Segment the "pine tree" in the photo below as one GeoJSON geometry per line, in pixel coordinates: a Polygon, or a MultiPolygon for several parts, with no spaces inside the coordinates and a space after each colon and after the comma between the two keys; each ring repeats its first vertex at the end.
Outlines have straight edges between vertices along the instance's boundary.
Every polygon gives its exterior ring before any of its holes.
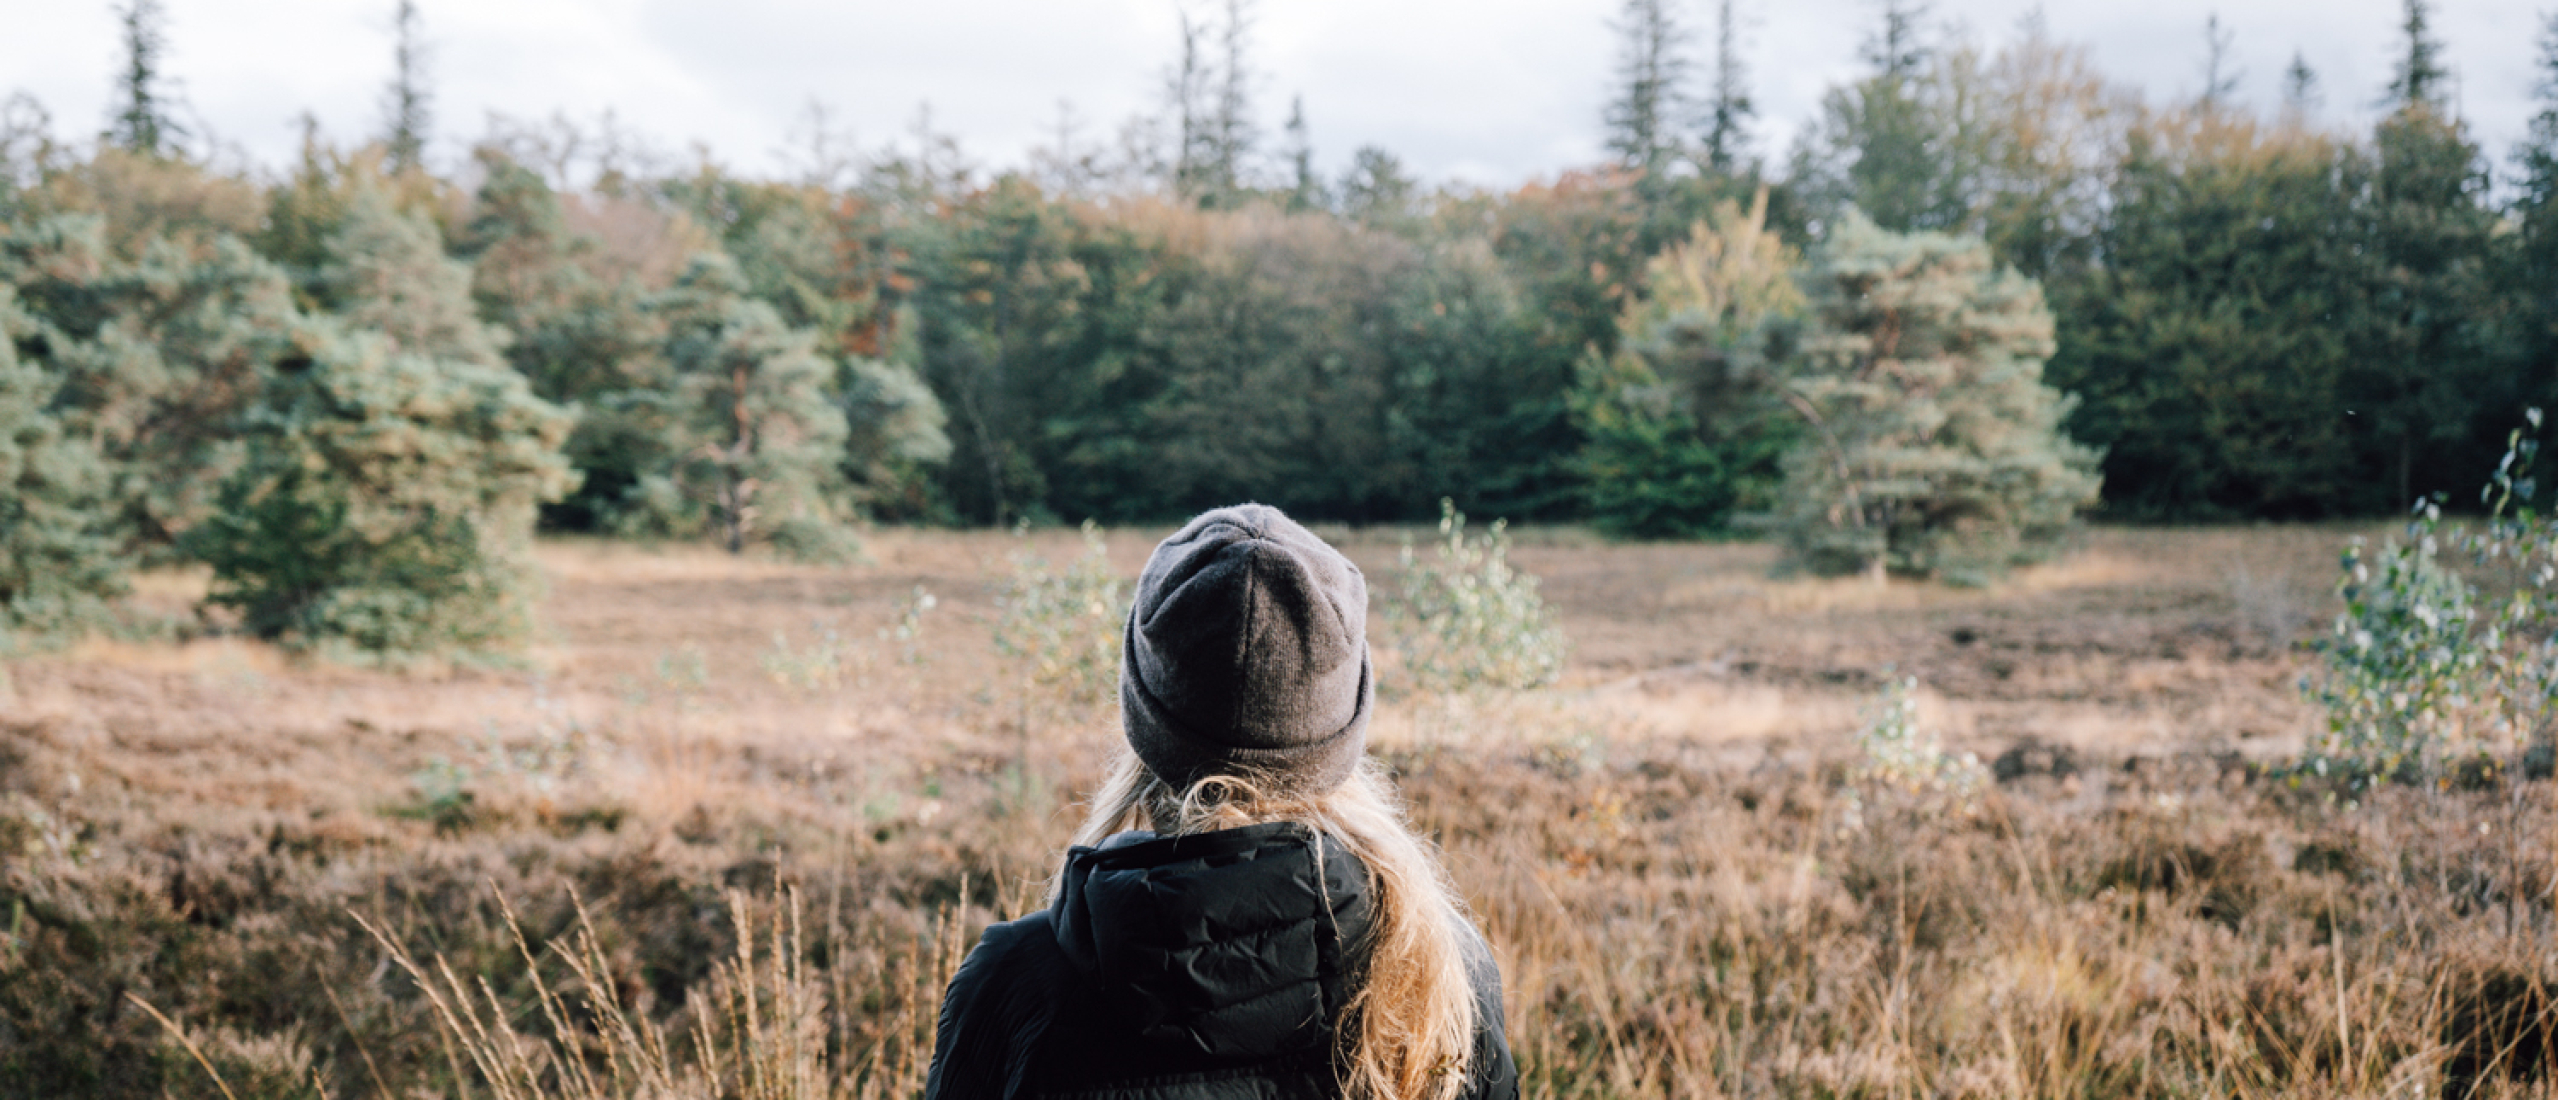
{"type": "Polygon", "coordinates": [[[829,385],[835,372],[816,350],[814,333],[788,327],[770,305],[751,298],[733,260],[711,253],[700,258],[654,306],[666,325],[665,359],[673,386],[663,397],[663,465],[634,488],[636,509],[626,522],[640,530],[711,534],[733,553],[752,543],[768,543],[788,555],[814,559],[841,558],[853,546],[845,522],[849,494],[842,475],[849,427],[829,385]]]}
{"type": "Polygon", "coordinates": [[[399,0],[395,13],[394,78],[385,93],[386,132],[384,141],[390,168],[395,172],[417,171],[423,167],[426,146],[431,136],[430,94],[425,86],[424,47],[419,38],[418,15],[415,0],[399,0]]]}
{"type": "Polygon", "coordinates": [[[1756,109],[1747,91],[1746,73],[1741,59],[1733,0],[1717,0],[1716,67],[1712,96],[1708,107],[1703,145],[1707,168],[1726,175],[1735,174],[1744,159],[1748,143],[1747,126],[1756,109]]]}
{"type": "Polygon", "coordinates": [[[285,273],[234,238],[216,235],[196,249],[153,246],[137,260],[122,259],[110,246],[107,220],[90,215],[61,215],[0,226],[0,285],[14,286],[21,307],[47,327],[41,349],[30,350],[61,383],[54,409],[67,430],[92,441],[111,467],[118,531],[138,546],[165,548],[212,511],[214,489],[242,456],[236,426],[275,362],[293,354],[301,321],[285,273]]]}
{"type": "Polygon", "coordinates": [[[60,336],[19,307],[11,287],[0,282],[0,654],[53,640],[92,624],[104,600],[122,593],[129,562],[108,495],[112,485],[111,470],[87,438],[69,431],[51,408],[60,383],[40,362],[20,357],[19,346],[44,346],[60,336]]]}
{"type": "Polygon", "coordinates": [[[308,326],[296,341],[307,351],[282,362],[240,428],[247,458],[223,484],[216,512],[183,539],[186,548],[215,572],[211,603],[234,609],[250,632],[295,646],[363,660],[396,661],[440,653],[501,651],[521,641],[529,625],[529,543],[536,506],[564,494],[575,478],[558,451],[570,428],[568,415],[531,395],[520,378],[500,367],[432,358],[397,350],[389,340],[323,323],[308,326]]]}
{"type": "Polygon", "coordinates": [[[166,86],[165,62],[166,42],[165,13],[159,0],[131,0],[115,12],[126,58],[118,75],[110,125],[104,140],[131,153],[154,157],[174,156],[189,133],[176,117],[178,105],[166,86]]]}
{"type": "Polygon", "coordinates": [[[1678,123],[1682,115],[1687,64],[1685,35],[1666,0],[1624,0],[1615,28],[1619,38],[1615,93],[1606,107],[1607,147],[1623,167],[1658,177],[1678,151],[1678,123]]]}
{"type": "Polygon", "coordinates": [[[1933,55],[1920,34],[1926,9],[1905,0],[1885,0],[1880,21],[1863,48],[1870,75],[1850,86],[1832,89],[1824,99],[1822,121],[1798,150],[1795,176],[1811,193],[1816,209],[1827,216],[1852,205],[1882,227],[1896,231],[1956,227],[1968,216],[1971,178],[1958,159],[1964,143],[1958,129],[1968,116],[1961,101],[1974,90],[1948,78],[1955,73],[1931,74],[1933,55]]]}
{"type": "Polygon", "coordinates": [[[1893,234],[1852,213],[1826,242],[1810,280],[1811,319],[1787,386],[1787,399],[1806,421],[1804,440],[1786,459],[1780,526],[1796,559],[1815,571],[1883,576],[1888,570],[1975,584],[2054,551],[2077,511],[2097,500],[2096,453],[2067,439],[2060,427],[2073,402],[2042,382],[2043,363],[2053,351],[2053,319],[2035,282],[1996,266],[1981,241],[1931,233],[1893,234]]]}
{"type": "Polygon", "coordinates": [[[410,354],[485,365],[499,364],[503,335],[480,321],[473,308],[471,266],[445,256],[437,229],[423,218],[397,209],[388,191],[370,179],[358,179],[348,199],[344,219],[326,242],[327,261],[319,273],[320,300],[353,327],[386,334],[396,350],[410,354]]]}
{"type": "Polygon", "coordinates": [[[2492,467],[2495,451],[2482,446],[2522,399],[2513,378],[2493,366],[2500,292],[2490,280],[2498,217],[2488,201],[2490,179],[2485,162],[2462,121],[2450,115],[2443,87],[2451,77],[2439,61],[2440,45],[2429,36],[2427,0],[2407,0],[2405,51],[2389,91],[2395,107],[2375,128],[2376,172],[2368,199],[2372,236],[2368,253],[2376,266],[2373,306],[2357,336],[2359,356],[2350,392],[2401,505],[2455,477],[2456,469],[2492,467]],[[2478,422],[2486,410],[2496,410],[2490,423],[2478,422]]]}

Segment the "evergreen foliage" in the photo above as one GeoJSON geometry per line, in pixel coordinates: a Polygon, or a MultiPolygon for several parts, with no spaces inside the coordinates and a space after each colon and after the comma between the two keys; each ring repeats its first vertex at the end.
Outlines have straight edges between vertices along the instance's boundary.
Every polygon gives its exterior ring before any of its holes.
{"type": "Polygon", "coordinates": [[[501,362],[502,333],[481,322],[473,306],[471,265],[447,257],[438,230],[423,218],[395,208],[391,195],[381,186],[360,178],[347,198],[343,219],[324,242],[327,259],[318,274],[318,297],[323,307],[357,328],[383,333],[397,352],[490,366],[501,362]]]}
{"type": "Polygon", "coordinates": [[[2525,139],[2514,152],[2513,247],[2507,285],[2517,288],[2517,354],[2526,377],[2558,378],[2558,12],[2545,17],[2540,36],[2535,93],[2540,109],[2532,116],[2525,139]]]}
{"type": "Polygon", "coordinates": [[[2135,132],[2099,241],[2109,259],[2101,269],[2052,283],[2059,312],[2074,321],[2050,367],[2054,383],[2084,399],[2069,423],[2073,435],[2105,450],[2107,505],[2113,513],[2134,518],[2316,517],[2392,510],[2395,493],[2368,458],[2370,447],[2347,382],[2356,357],[2353,319],[2364,316],[2369,285],[2364,233],[2350,206],[2373,171],[2366,156],[2342,142],[2297,130],[2271,130],[2219,114],[2185,113],[2135,132]]]}
{"type": "Polygon", "coordinates": [[[763,543],[791,556],[821,560],[840,558],[852,552],[841,464],[848,432],[842,412],[827,392],[834,370],[816,350],[814,333],[786,325],[771,305],[751,298],[735,263],[719,253],[700,256],[671,289],[651,303],[665,327],[664,357],[670,388],[657,394],[627,394],[628,404],[650,404],[657,429],[655,467],[638,480],[622,523],[634,532],[713,537],[733,553],[763,543]]]}
{"type": "Polygon", "coordinates": [[[2401,32],[2403,36],[2402,53],[2394,63],[2392,78],[2388,88],[2388,105],[2402,111],[2417,108],[2439,110],[2442,104],[2443,86],[2451,76],[2441,61],[2442,45],[2431,33],[2431,5],[2429,0],[2402,0],[2401,32]]]}
{"type": "Polygon", "coordinates": [[[189,132],[176,116],[177,104],[169,90],[165,70],[166,38],[166,14],[159,0],[129,0],[115,12],[124,57],[116,82],[111,119],[103,140],[128,152],[153,157],[175,156],[189,132]]]}
{"type": "Polygon", "coordinates": [[[415,0],[399,0],[394,19],[394,49],[395,75],[384,96],[386,127],[383,143],[391,169],[397,173],[423,170],[425,149],[431,135],[431,95],[425,85],[424,46],[420,39],[419,19],[415,0]]]}
{"type": "Polygon", "coordinates": [[[37,360],[19,355],[20,346],[43,347],[50,333],[18,306],[8,285],[0,285],[0,654],[74,631],[96,619],[104,600],[122,593],[127,560],[115,531],[108,466],[85,439],[67,432],[52,410],[58,382],[37,360]]]}
{"type": "Polygon", "coordinates": [[[1740,57],[1739,33],[1735,23],[1734,0],[1718,0],[1716,11],[1715,74],[1707,109],[1701,152],[1707,169],[1728,175],[1739,170],[1747,159],[1747,126],[1757,109],[1747,89],[1746,71],[1740,57]]]}
{"type": "Polygon", "coordinates": [[[108,220],[94,215],[60,215],[19,221],[0,240],[0,282],[14,286],[21,307],[46,326],[44,340],[18,350],[58,381],[54,407],[66,430],[92,441],[110,467],[120,529],[139,549],[163,550],[215,508],[214,490],[244,453],[234,427],[275,361],[289,355],[300,318],[283,271],[226,235],[194,249],[165,238],[152,242],[138,259],[119,258],[110,248],[108,220]]]}
{"type": "Polygon", "coordinates": [[[237,611],[245,630],[299,647],[370,660],[398,660],[424,654],[501,650],[521,640],[528,625],[529,541],[536,504],[562,495],[575,477],[558,452],[570,425],[560,410],[532,396],[519,378],[497,366],[432,358],[398,348],[387,338],[316,323],[295,334],[303,354],[283,360],[239,426],[247,457],[221,486],[218,508],[184,538],[188,551],[214,568],[213,603],[237,611]]]}
{"type": "MultiPolygon", "coordinates": [[[[424,169],[429,117],[416,5],[401,2],[382,144],[341,152],[309,125],[302,162],[273,183],[186,159],[166,70],[165,13],[151,0],[119,7],[127,46],[111,140],[75,152],[22,100],[0,111],[0,276],[20,315],[13,429],[93,456],[112,560],[162,560],[223,508],[222,489],[254,460],[243,432],[322,328],[399,360],[508,369],[576,421],[564,447],[579,487],[542,513],[553,529],[665,533],[831,555],[857,516],[959,522],[1158,521],[1243,497],[1347,522],[1425,519],[1444,496],[1521,519],[1587,520],[1618,534],[1685,536],[1726,532],[1738,515],[1775,511],[1785,471],[1805,485],[1819,416],[1856,409],[1874,469],[1829,489],[1875,484],[1877,515],[1846,564],[1987,576],[2068,514],[2083,453],[2026,443],[2052,408],[2102,454],[2109,515],[2137,520],[2368,516],[2462,484],[2515,404],[2556,398],[2558,106],[2536,119],[2499,194],[2457,108],[2429,2],[2412,0],[2380,123],[2352,134],[2317,129],[2315,76],[2294,59],[2282,112],[2261,121],[2236,100],[2226,31],[2207,23],[2201,96],[2153,109],[2031,18],[1991,49],[1900,1],[1882,6],[1859,78],[1835,89],[1788,167],[1768,174],[1745,144],[1752,107],[1731,3],[1717,6],[1710,74],[1667,4],[1623,0],[1606,123],[1610,162],[1504,192],[1432,187],[1388,149],[1363,147],[1323,179],[1299,103],[1283,130],[1264,126],[1245,0],[1193,8],[1162,107],[1109,143],[1078,140],[1070,111],[1035,173],[984,172],[929,121],[876,159],[847,154],[815,113],[807,171],[790,181],[748,179],[707,164],[666,172],[613,124],[502,124],[479,151],[472,193],[424,169]],[[1842,388],[1858,329],[1828,267],[1811,322],[1785,319],[1793,247],[1837,258],[1880,247],[1873,227],[1974,237],[1923,236],[1900,291],[1924,297],[1971,284],[1987,358],[1918,356],[1926,370],[2022,377],[2050,340],[2049,378],[2075,405],[2011,381],[1983,406],[2021,418],[2015,441],[1955,443],[1942,394],[1842,388]],[[2007,275],[1952,276],[1995,261],[2048,291],[2052,331],[2038,338],[2007,275]],[[2039,491],[1934,469],[1963,455],[2039,491]]],[[[2558,75],[2558,24],[2542,66],[2558,75]]]]}
{"type": "Polygon", "coordinates": [[[1787,461],[1778,524],[1798,561],[1817,572],[1883,574],[1888,570],[1976,584],[2054,551],[2077,513],[2097,498],[2096,453],[2069,440],[2059,429],[2071,401],[2041,382],[2043,362],[2052,352],[2053,319],[2035,282],[1996,266],[1983,243],[1936,234],[1894,234],[1854,214],[1832,232],[1810,276],[1810,318],[1787,395],[1811,427],[1787,461]]]}
{"type": "Polygon", "coordinates": [[[1680,133],[1686,102],[1682,89],[1687,70],[1686,35],[1667,0],[1624,0],[1615,28],[1619,38],[1615,93],[1606,108],[1607,148],[1624,169],[1655,175],[1664,171],[1681,150],[1680,133]]]}
{"type": "Polygon", "coordinates": [[[1820,124],[1797,152],[1795,173],[1814,192],[1816,205],[1831,213],[1852,206],[1880,225],[1895,231],[1958,228],[1968,212],[1963,202],[1969,177],[1956,127],[1966,119],[1960,92],[1970,90],[1946,79],[1941,61],[1922,39],[1923,6],[1888,0],[1864,50],[1870,74],[1851,86],[1834,88],[1824,97],[1820,124]]]}
{"type": "Polygon", "coordinates": [[[1645,537],[1688,537],[1725,531],[1736,511],[1766,509],[1794,428],[1770,368],[1768,324],[1800,313],[1805,300],[1794,282],[1797,255],[1766,228],[1767,196],[1763,189],[1747,211],[1728,201],[1647,265],[1643,295],[1617,324],[1624,341],[1615,357],[1586,359],[1573,405],[1585,441],[1581,457],[1591,519],[1605,531],[1645,537]]]}

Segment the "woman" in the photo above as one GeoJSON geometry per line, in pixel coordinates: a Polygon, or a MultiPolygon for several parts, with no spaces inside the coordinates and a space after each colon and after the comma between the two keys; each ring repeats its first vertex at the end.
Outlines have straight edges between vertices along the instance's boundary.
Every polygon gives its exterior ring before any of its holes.
{"type": "Polygon", "coordinates": [[[1518,1087],[1503,1032],[1498,976],[1487,945],[1466,918],[1426,844],[1405,826],[1384,773],[1363,756],[1374,691],[1365,637],[1366,588],[1348,559],[1272,507],[1245,505],[1204,513],[1157,547],[1141,576],[1124,638],[1120,701],[1128,747],[1097,794],[1042,913],[990,927],[954,978],[943,1005],[927,1100],[1067,1096],[1136,1100],[1267,1097],[1379,1100],[1510,1100],[1518,1087]]]}

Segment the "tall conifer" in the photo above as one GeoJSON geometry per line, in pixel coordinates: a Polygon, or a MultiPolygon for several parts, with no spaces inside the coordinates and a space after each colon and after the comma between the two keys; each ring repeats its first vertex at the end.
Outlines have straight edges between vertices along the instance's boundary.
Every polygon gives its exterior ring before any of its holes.
{"type": "Polygon", "coordinates": [[[1684,87],[1687,74],[1686,35],[1667,0],[1624,0],[1615,28],[1619,39],[1615,91],[1606,108],[1607,147],[1623,167],[1659,175],[1679,148],[1679,122],[1686,101],[1684,87]]]}
{"type": "Polygon", "coordinates": [[[1894,234],[1853,213],[1826,241],[1810,279],[1811,321],[1788,389],[1808,429],[1786,462],[1779,525],[1796,557],[1815,571],[1883,576],[1888,570],[1976,583],[2054,551],[2077,511],[2098,499],[2097,453],[2070,440],[2060,427],[2073,402],[2042,382],[2043,367],[2053,350],[2053,319],[2035,282],[1996,266],[1981,241],[1931,233],[1894,234]]]}
{"type": "Polygon", "coordinates": [[[389,166],[395,171],[411,171],[423,168],[425,148],[431,136],[430,92],[426,88],[424,46],[420,38],[419,19],[415,0],[399,0],[394,17],[394,77],[384,96],[386,123],[385,143],[389,166]]]}
{"type": "Polygon", "coordinates": [[[125,58],[118,73],[107,142],[127,151],[148,156],[174,156],[189,133],[177,117],[178,104],[168,86],[166,71],[166,14],[159,0],[130,0],[115,12],[125,58]]]}
{"type": "Polygon", "coordinates": [[[1747,89],[1747,74],[1740,56],[1739,31],[1736,25],[1735,0],[1718,0],[1715,51],[1716,70],[1706,120],[1703,148],[1708,168],[1728,175],[1736,172],[1746,155],[1748,122],[1755,114],[1755,107],[1747,89]]]}

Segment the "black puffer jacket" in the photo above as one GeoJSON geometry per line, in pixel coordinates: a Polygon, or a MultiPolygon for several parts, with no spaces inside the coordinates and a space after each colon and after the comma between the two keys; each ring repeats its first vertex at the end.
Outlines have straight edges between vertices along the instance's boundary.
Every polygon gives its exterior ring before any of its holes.
{"type": "MultiPolygon", "coordinates": [[[[1068,854],[1059,898],[1049,910],[990,927],[952,981],[941,1015],[926,1100],[1073,1097],[1095,1100],[1312,1100],[1339,1096],[1332,1039],[1371,919],[1366,871],[1356,857],[1299,825],[1280,823],[1165,839],[1137,831],[1068,854]]],[[[1468,927],[1469,960],[1480,1016],[1468,1100],[1513,1100],[1519,1087],[1504,1036],[1498,975],[1487,945],[1468,927]]]]}

